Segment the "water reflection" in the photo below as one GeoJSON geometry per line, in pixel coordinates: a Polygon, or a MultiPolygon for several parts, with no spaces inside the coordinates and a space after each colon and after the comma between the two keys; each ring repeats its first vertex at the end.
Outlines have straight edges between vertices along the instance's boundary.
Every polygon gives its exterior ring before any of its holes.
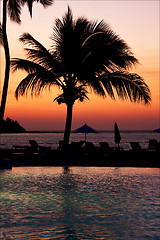
{"type": "Polygon", "coordinates": [[[0,173],[2,185],[1,186],[1,201],[2,205],[1,222],[2,232],[9,235],[11,239],[73,239],[143,239],[147,238],[158,239],[158,229],[159,225],[158,220],[158,203],[159,193],[158,182],[159,170],[157,169],[116,168],[71,168],[66,171],[62,168],[13,168],[13,171],[4,171],[0,173]]]}

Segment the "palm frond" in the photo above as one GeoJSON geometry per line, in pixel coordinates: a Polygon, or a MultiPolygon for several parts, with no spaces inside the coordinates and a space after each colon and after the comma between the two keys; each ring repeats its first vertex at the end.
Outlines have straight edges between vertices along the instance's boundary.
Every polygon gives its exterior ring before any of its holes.
{"type": "Polygon", "coordinates": [[[28,90],[30,85],[30,83],[35,76],[35,74],[30,74],[21,81],[16,89],[15,94],[16,99],[18,99],[21,94],[22,97],[25,93],[27,95],[28,90]]]}
{"type": "Polygon", "coordinates": [[[79,44],[78,46],[80,49],[87,36],[89,36],[90,33],[88,29],[89,23],[89,21],[85,18],[79,18],[75,21],[74,32],[74,41],[78,42],[76,43],[79,44]]]}
{"type": "Polygon", "coordinates": [[[107,78],[108,75],[103,75],[105,74],[101,75],[100,78],[99,76],[97,80],[100,81],[102,86],[104,90],[107,94],[104,95],[109,95],[114,101],[115,99],[115,97],[113,89],[112,82],[108,79],[107,78]]]}
{"type": "Polygon", "coordinates": [[[63,24],[68,26],[71,27],[73,26],[73,16],[71,8],[68,6],[68,10],[62,19],[63,19],[63,24]]]}
{"type": "Polygon", "coordinates": [[[113,32],[110,27],[109,24],[107,24],[104,20],[100,20],[102,21],[96,22],[95,28],[93,29],[93,33],[98,32],[103,32],[113,35],[113,32]]]}
{"type": "MultiPolygon", "coordinates": [[[[65,60],[69,54],[72,55],[72,50],[74,47],[74,38],[73,40],[74,34],[73,36],[74,23],[72,20],[73,18],[72,13],[69,7],[68,6],[68,11],[63,18],[62,21],[60,19],[56,19],[55,22],[55,27],[54,25],[52,39],[54,42],[53,48],[56,48],[56,50],[61,59],[65,60]]],[[[66,63],[67,62],[63,63],[66,64],[66,63]]]]}
{"type": "Polygon", "coordinates": [[[96,27],[98,24],[99,23],[95,20],[96,21],[89,21],[88,24],[87,30],[89,33],[89,35],[93,34],[95,31],[96,27]]]}
{"type": "Polygon", "coordinates": [[[27,4],[31,18],[32,16],[32,11],[33,3],[36,2],[38,3],[39,1],[43,6],[45,8],[49,6],[53,4],[52,3],[55,1],[51,0],[21,0],[21,4],[23,5],[27,4]]]}
{"type": "Polygon", "coordinates": [[[40,95],[40,94],[43,90],[47,88],[48,88],[49,90],[52,85],[57,85],[55,86],[60,87],[59,83],[55,80],[54,81],[52,77],[51,79],[48,73],[48,75],[38,72],[33,72],[35,73],[28,74],[19,84],[15,92],[16,99],[20,98],[18,97],[26,94],[27,95],[29,91],[33,97],[33,95],[37,96],[40,95]]]}
{"type": "Polygon", "coordinates": [[[41,3],[44,7],[47,7],[53,4],[54,1],[52,0],[36,0],[36,1],[41,3]]]}
{"type": "Polygon", "coordinates": [[[7,5],[7,11],[9,16],[12,21],[14,21],[19,24],[21,23],[20,17],[21,11],[21,1],[17,0],[8,0],[7,5]]]}
{"type": "Polygon", "coordinates": [[[47,51],[47,49],[39,42],[28,33],[23,33],[19,39],[24,45],[29,45],[34,48],[40,51],[47,51]]]}
{"type": "Polygon", "coordinates": [[[151,100],[151,94],[149,88],[142,78],[139,75],[131,73],[125,72],[116,72],[112,73],[106,74],[105,73],[100,77],[99,78],[103,85],[109,95],[110,96],[114,96],[111,98],[115,98],[113,91],[113,87],[115,89],[119,98],[123,100],[129,100],[132,102],[136,102],[146,104],[150,104],[151,100]],[[107,87],[110,86],[110,88],[107,87]]]}
{"type": "Polygon", "coordinates": [[[127,69],[138,63],[138,61],[133,55],[133,54],[127,44],[121,39],[111,31],[107,32],[103,32],[99,31],[101,32],[96,32],[92,34],[87,38],[83,44],[85,51],[86,49],[86,54],[83,59],[89,67],[94,68],[101,71],[105,68],[102,68],[105,66],[112,71],[127,69]]]}
{"type": "Polygon", "coordinates": [[[39,65],[28,60],[16,58],[13,58],[11,61],[11,68],[14,73],[17,70],[23,70],[27,72],[29,74],[34,73],[39,65]]]}
{"type": "Polygon", "coordinates": [[[32,16],[32,9],[34,0],[21,0],[21,3],[23,7],[26,3],[28,8],[31,18],[32,16]]]}
{"type": "Polygon", "coordinates": [[[93,89],[94,93],[103,97],[105,97],[106,96],[103,85],[102,85],[100,81],[97,81],[97,79],[95,76],[91,78],[92,79],[87,80],[87,84],[91,89],[92,91],[93,89]]]}
{"type": "Polygon", "coordinates": [[[24,33],[20,38],[20,41],[27,45],[31,46],[31,48],[25,48],[29,60],[31,60],[36,63],[39,64],[52,72],[57,72],[57,75],[62,75],[63,73],[60,65],[56,55],[54,52],[52,53],[44,47],[41,43],[36,40],[28,33],[24,33]]]}
{"type": "MultiPolygon", "coordinates": [[[[34,91],[36,96],[36,91],[37,91],[37,95],[39,95],[40,91],[46,86],[50,87],[52,85],[56,85],[60,87],[62,87],[63,84],[59,78],[54,74],[50,71],[40,65],[27,60],[21,59],[14,59],[12,60],[11,61],[11,68],[13,72],[17,70],[18,69],[25,70],[31,78],[27,77],[27,82],[29,78],[31,80],[29,81],[27,86],[25,91],[31,90],[31,94],[33,94],[34,91]]],[[[21,86],[24,87],[23,83],[21,86]]]]}

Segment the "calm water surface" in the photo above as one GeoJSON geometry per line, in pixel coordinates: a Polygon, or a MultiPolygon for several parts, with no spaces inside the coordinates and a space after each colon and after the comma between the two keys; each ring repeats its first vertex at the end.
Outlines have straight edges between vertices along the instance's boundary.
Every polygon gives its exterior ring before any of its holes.
{"type": "Polygon", "coordinates": [[[149,239],[160,240],[159,223],[159,169],[129,168],[72,168],[68,171],[64,171],[63,168],[57,167],[42,167],[26,168],[14,168],[11,170],[0,171],[1,183],[1,239],[14,239],[18,240],[45,239],[107,239],[112,240],[149,239]]]}

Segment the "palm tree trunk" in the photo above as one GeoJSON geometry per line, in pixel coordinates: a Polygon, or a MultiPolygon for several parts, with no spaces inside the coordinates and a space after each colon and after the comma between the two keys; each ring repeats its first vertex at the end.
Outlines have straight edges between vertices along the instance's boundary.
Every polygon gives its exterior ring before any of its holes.
{"type": "Polygon", "coordinates": [[[67,115],[65,128],[64,137],[64,147],[68,147],[67,146],[69,142],[69,139],[71,130],[72,118],[72,113],[73,105],[69,104],[67,106],[67,115]]]}
{"type": "Polygon", "coordinates": [[[2,123],[4,115],[6,103],[8,87],[9,78],[10,66],[10,58],[9,47],[8,42],[6,29],[7,17],[7,0],[3,0],[3,21],[2,25],[3,37],[4,48],[5,54],[5,62],[6,60],[5,73],[4,82],[2,95],[0,111],[0,126],[2,126],[2,123]]]}

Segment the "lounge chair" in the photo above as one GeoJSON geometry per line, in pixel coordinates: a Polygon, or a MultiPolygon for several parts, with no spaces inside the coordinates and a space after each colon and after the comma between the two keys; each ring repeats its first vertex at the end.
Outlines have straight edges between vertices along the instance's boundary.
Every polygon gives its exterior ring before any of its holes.
{"type": "Polygon", "coordinates": [[[93,143],[91,142],[85,142],[85,146],[87,150],[92,151],[96,149],[93,143]]]}
{"type": "Polygon", "coordinates": [[[113,152],[112,148],[109,146],[108,142],[99,142],[100,146],[101,149],[106,152],[109,153],[113,152]]]}
{"type": "Polygon", "coordinates": [[[14,145],[13,145],[11,149],[16,150],[25,150],[26,146],[14,145]]]}
{"type": "Polygon", "coordinates": [[[131,147],[133,151],[141,151],[142,149],[139,143],[140,142],[130,142],[131,147]]]}
{"type": "Polygon", "coordinates": [[[82,148],[83,143],[84,145],[84,141],[80,141],[78,142],[71,142],[71,147],[75,150],[81,150],[82,148]]]}
{"type": "Polygon", "coordinates": [[[11,149],[16,152],[25,152],[29,150],[30,150],[31,147],[27,145],[13,145],[11,149]]]}
{"type": "Polygon", "coordinates": [[[149,142],[148,150],[157,150],[158,142],[156,139],[150,139],[149,142]]]}
{"type": "Polygon", "coordinates": [[[31,146],[31,150],[38,151],[36,150],[41,151],[48,151],[52,148],[50,147],[39,146],[37,142],[34,140],[29,140],[29,142],[31,146]]]}

